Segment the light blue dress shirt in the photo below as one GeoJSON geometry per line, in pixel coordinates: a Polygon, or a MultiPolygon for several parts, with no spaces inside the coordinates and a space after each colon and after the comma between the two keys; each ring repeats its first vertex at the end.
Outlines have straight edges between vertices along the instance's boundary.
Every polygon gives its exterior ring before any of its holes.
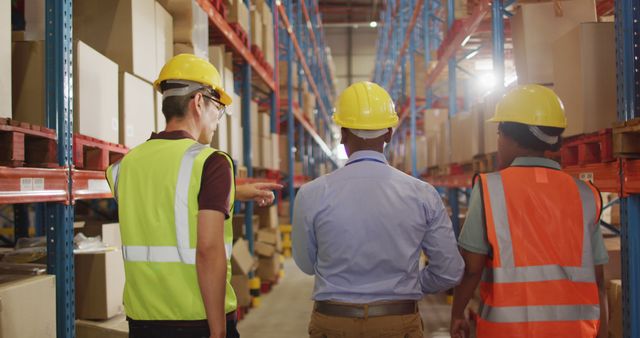
{"type": "Polygon", "coordinates": [[[302,186],[295,199],[292,240],[294,259],[301,270],[315,277],[313,300],[330,300],[352,303],[368,303],[386,300],[418,300],[428,293],[434,293],[448,289],[456,285],[463,275],[464,263],[459,252],[449,216],[437,191],[430,185],[389,166],[383,154],[375,151],[362,151],[352,154],[346,166],[302,186]],[[420,270],[419,259],[421,250],[430,258],[428,266],[420,270]]]}

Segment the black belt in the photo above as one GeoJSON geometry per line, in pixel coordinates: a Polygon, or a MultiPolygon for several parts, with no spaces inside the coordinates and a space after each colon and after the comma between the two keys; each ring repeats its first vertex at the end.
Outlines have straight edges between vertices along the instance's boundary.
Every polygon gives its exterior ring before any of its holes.
{"type": "MultiPolygon", "coordinates": [[[[205,318],[205,320],[135,320],[127,316],[127,321],[128,321],[135,326],[136,324],[143,325],[161,326],[174,327],[208,327],[208,322],[205,318]]],[[[238,312],[234,311],[226,314],[226,321],[237,321],[237,313],[238,312]]]]}
{"type": "Polygon", "coordinates": [[[362,318],[399,315],[406,315],[418,313],[418,306],[416,301],[400,301],[386,302],[367,304],[352,304],[323,301],[316,301],[315,303],[314,310],[319,313],[330,316],[341,317],[362,318]]]}

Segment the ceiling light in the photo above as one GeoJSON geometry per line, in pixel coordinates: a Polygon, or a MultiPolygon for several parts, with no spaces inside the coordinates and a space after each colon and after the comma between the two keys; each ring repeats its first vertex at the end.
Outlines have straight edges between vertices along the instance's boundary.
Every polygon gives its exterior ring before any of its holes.
{"type": "Polygon", "coordinates": [[[371,21],[369,24],[370,27],[372,28],[376,28],[378,25],[379,24],[375,21],[371,21]]]}

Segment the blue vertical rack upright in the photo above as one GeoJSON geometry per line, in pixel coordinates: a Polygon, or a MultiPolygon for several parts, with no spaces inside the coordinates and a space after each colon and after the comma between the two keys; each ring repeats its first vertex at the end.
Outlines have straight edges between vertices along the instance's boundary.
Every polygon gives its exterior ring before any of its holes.
{"type": "MultiPolygon", "coordinates": [[[[70,195],[72,191],[71,168],[73,150],[72,133],[73,81],[72,4],[73,0],[46,0],[46,35],[45,39],[46,49],[45,62],[46,126],[57,131],[58,143],[58,164],[68,170],[68,181],[67,190],[70,195]]],[[[73,230],[74,210],[73,206],[66,203],[47,203],[46,209],[47,217],[47,273],[56,275],[56,294],[57,338],[75,337],[75,281],[73,250],[73,230]]]]}
{"type": "MultiPolygon", "coordinates": [[[[615,1],[617,61],[618,117],[620,121],[624,121],[640,117],[640,28],[638,24],[640,17],[640,0],[635,0],[615,1]]],[[[640,337],[640,195],[633,195],[621,199],[621,242],[623,298],[623,333],[626,338],[640,337]]],[[[624,186],[625,179],[621,176],[621,181],[624,186]]]]}

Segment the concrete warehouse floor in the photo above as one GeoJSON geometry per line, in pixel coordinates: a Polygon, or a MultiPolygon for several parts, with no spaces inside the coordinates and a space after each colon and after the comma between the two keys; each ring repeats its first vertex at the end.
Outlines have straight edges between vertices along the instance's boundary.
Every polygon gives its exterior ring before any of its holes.
{"type": "MultiPolygon", "coordinates": [[[[306,275],[298,269],[292,259],[287,259],[284,264],[285,276],[268,294],[262,296],[262,303],[259,308],[251,310],[247,316],[239,323],[238,328],[242,338],[295,338],[308,337],[307,328],[312,308],[312,302],[310,298],[313,286],[313,277],[306,275]]],[[[449,337],[448,331],[451,306],[446,304],[446,299],[444,295],[426,296],[420,303],[420,308],[425,328],[424,338],[442,338],[449,337]]]]}

